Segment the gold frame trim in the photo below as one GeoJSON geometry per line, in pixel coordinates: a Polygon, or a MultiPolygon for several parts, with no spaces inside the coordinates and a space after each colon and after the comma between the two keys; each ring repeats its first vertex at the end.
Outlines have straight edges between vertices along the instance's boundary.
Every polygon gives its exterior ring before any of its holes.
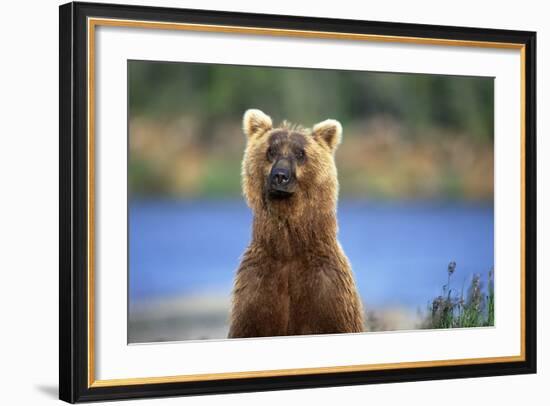
{"type": "Polygon", "coordinates": [[[525,116],[525,48],[524,44],[510,43],[427,38],[317,31],[201,24],[176,23],[100,18],[88,18],[87,24],[88,62],[88,198],[88,271],[87,275],[88,291],[88,388],[199,381],[304,375],[383,370],[390,370],[396,368],[414,368],[514,362],[521,362],[526,360],[525,336],[526,332],[525,317],[525,133],[526,129],[525,116]],[[454,46],[505,49],[520,50],[520,74],[521,92],[520,111],[521,163],[521,220],[520,319],[520,333],[521,347],[519,355],[511,356],[389,363],[272,370],[183,375],[99,380],[95,380],[95,337],[94,333],[95,281],[94,275],[95,265],[95,221],[94,214],[95,172],[94,168],[95,156],[95,30],[97,26],[123,27],[210,32],[271,36],[366,41],[393,43],[403,43],[438,46],[454,46]]]}

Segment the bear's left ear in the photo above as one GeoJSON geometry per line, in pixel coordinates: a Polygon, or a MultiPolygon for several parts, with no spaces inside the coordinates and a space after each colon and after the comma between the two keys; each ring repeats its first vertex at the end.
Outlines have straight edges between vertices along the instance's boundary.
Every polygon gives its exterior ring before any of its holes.
{"type": "Polygon", "coordinates": [[[272,129],[272,122],[271,118],[260,110],[256,109],[250,109],[245,112],[243,119],[243,129],[245,133],[249,138],[255,135],[261,135],[266,132],[272,129]]]}
{"type": "Polygon", "coordinates": [[[312,130],[312,134],[315,139],[327,144],[331,151],[335,151],[337,146],[340,144],[342,136],[342,126],[337,120],[329,119],[315,125],[312,130]]]}

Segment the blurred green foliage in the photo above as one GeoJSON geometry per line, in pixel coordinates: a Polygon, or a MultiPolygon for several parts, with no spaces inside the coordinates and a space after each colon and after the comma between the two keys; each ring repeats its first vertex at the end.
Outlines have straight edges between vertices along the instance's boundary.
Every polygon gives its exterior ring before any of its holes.
{"type": "MultiPolygon", "coordinates": [[[[275,117],[282,117],[292,122],[312,124],[328,117],[335,117],[344,122],[359,120],[378,114],[389,114],[411,130],[411,135],[420,135],[424,131],[435,126],[449,128],[481,140],[491,140],[493,135],[493,79],[475,77],[300,69],[255,67],[246,66],[164,63],[133,61],[129,63],[130,109],[132,115],[144,115],[152,117],[169,117],[179,115],[183,112],[194,117],[205,126],[220,120],[240,119],[245,110],[252,107],[258,108],[275,117]]],[[[206,130],[203,137],[207,142],[209,134],[206,130]]]]}
{"type": "Polygon", "coordinates": [[[235,196],[239,193],[239,167],[245,139],[240,132],[242,115],[248,108],[259,108],[271,116],[276,124],[285,119],[308,127],[327,118],[335,118],[343,123],[345,140],[337,155],[342,193],[380,198],[492,198],[493,88],[493,78],[434,75],[304,69],[139,61],[130,61],[128,65],[129,79],[130,159],[129,171],[131,192],[138,195],[194,197],[235,196]]]}

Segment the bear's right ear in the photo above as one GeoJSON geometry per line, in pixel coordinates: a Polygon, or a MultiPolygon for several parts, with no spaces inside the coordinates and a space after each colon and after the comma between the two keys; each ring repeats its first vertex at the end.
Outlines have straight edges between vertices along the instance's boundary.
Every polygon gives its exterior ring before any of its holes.
{"type": "Polygon", "coordinates": [[[321,140],[329,147],[333,153],[339,144],[340,144],[342,136],[342,126],[337,120],[329,119],[315,125],[312,130],[313,137],[316,139],[321,140]]]}
{"type": "Polygon", "coordinates": [[[261,111],[257,109],[250,109],[245,112],[243,119],[243,129],[245,134],[249,137],[263,134],[268,131],[272,129],[272,122],[271,118],[261,111]]]}

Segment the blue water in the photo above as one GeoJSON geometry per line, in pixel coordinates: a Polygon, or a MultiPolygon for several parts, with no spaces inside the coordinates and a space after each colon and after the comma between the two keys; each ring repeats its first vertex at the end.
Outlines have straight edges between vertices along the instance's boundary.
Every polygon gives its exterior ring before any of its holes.
{"type": "MultiPolygon", "coordinates": [[[[475,273],[480,273],[484,279],[493,265],[493,208],[490,204],[418,203],[380,203],[344,200],[339,203],[338,215],[340,230],[339,239],[352,265],[360,293],[364,302],[374,306],[387,306],[391,305],[425,309],[427,303],[441,292],[441,286],[447,282],[447,265],[451,260],[456,261],[457,267],[450,286],[458,290],[475,273]]],[[[130,301],[179,295],[213,293],[230,295],[233,277],[241,255],[249,242],[252,214],[242,201],[142,201],[131,202],[129,218],[130,248],[129,255],[130,301]]]]}

